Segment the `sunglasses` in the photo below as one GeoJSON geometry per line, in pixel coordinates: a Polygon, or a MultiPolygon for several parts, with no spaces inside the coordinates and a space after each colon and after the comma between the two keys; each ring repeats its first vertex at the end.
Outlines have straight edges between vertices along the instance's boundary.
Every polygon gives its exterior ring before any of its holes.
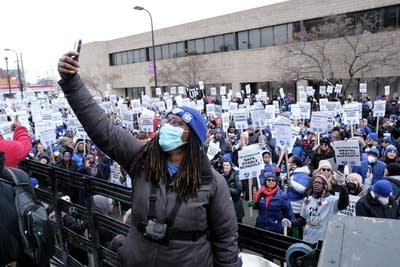
{"type": "Polygon", "coordinates": [[[322,168],[319,170],[326,172],[331,172],[332,170],[328,168],[322,168]]]}
{"type": "Polygon", "coordinates": [[[274,179],[270,178],[265,180],[268,182],[276,182],[276,180],[274,179]]]}

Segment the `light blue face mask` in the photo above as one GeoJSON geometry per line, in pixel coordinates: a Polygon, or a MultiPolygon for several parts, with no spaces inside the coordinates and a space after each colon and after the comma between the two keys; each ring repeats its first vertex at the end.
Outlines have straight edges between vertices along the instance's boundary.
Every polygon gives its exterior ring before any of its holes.
{"type": "Polygon", "coordinates": [[[160,128],[159,135],[159,144],[164,152],[168,152],[173,150],[185,144],[182,140],[182,134],[184,133],[184,129],[180,127],[175,127],[167,123],[160,128]]]}

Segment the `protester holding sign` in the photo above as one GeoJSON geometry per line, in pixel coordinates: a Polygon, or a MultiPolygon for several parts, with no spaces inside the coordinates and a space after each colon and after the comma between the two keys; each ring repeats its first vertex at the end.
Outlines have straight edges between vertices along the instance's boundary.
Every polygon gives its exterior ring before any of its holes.
{"type": "Polygon", "coordinates": [[[334,158],[335,157],[335,153],[333,148],[331,144],[331,140],[330,140],[329,136],[322,136],[320,140],[320,144],[316,146],[316,147],[313,152],[311,158],[310,170],[312,171],[318,168],[318,165],[321,160],[325,160],[334,158]]]}
{"type": "Polygon", "coordinates": [[[105,153],[127,170],[133,181],[132,194],[132,226],[125,241],[118,250],[119,263],[125,267],[136,266],[241,266],[241,261],[238,255],[237,233],[238,229],[236,217],[227,184],[221,175],[212,169],[206,155],[201,149],[206,138],[207,130],[205,120],[197,110],[184,106],[174,109],[166,115],[161,125],[158,135],[145,145],[141,143],[126,130],[116,127],[94,100],[77,73],[80,64],[71,58],[79,53],[70,52],[63,55],[58,64],[58,70],[62,79],[59,83],[69,103],[90,137],[105,153]]]}
{"type": "Polygon", "coordinates": [[[245,215],[244,211],[243,202],[241,197],[242,189],[242,183],[239,179],[237,172],[233,169],[233,166],[231,161],[226,159],[222,161],[223,167],[223,171],[222,175],[223,175],[228,185],[231,197],[234,204],[235,211],[237,220],[240,223],[242,223],[242,219],[245,215]]]}

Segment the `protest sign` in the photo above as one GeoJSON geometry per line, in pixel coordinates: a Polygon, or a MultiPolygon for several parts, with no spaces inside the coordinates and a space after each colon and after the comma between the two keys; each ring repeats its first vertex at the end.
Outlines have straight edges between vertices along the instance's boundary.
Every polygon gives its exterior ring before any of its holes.
{"type": "Polygon", "coordinates": [[[367,83],[360,83],[359,86],[359,92],[361,93],[365,93],[363,94],[367,93],[367,83]]]}
{"type": "Polygon", "coordinates": [[[207,152],[207,156],[209,160],[212,160],[215,156],[216,155],[220,152],[220,142],[217,141],[217,142],[210,141],[209,144],[207,152]]]}
{"type": "Polygon", "coordinates": [[[250,84],[246,84],[245,87],[246,93],[248,96],[251,92],[251,89],[250,84]]]}
{"type": "Polygon", "coordinates": [[[291,142],[292,138],[291,131],[291,127],[290,120],[286,118],[280,118],[275,121],[274,128],[274,135],[276,139],[276,145],[282,148],[286,148],[287,149],[291,148],[291,142]]]}
{"type": "Polygon", "coordinates": [[[357,140],[347,140],[345,141],[335,141],[334,144],[334,148],[336,161],[337,165],[361,166],[360,161],[360,156],[359,141],[357,140]]]}
{"type": "Polygon", "coordinates": [[[385,115],[386,105],[386,101],[384,100],[376,100],[374,103],[373,113],[373,117],[384,117],[385,115]]]}
{"type": "Polygon", "coordinates": [[[344,86],[340,84],[336,84],[334,90],[335,93],[341,93],[343,87],[344,86]]]}
{"type": "Polygon", "coordinates": [[[307,96],[314,96],[315,94],[315,88],[314,90],[312,86],[307,86],[306,91],[307,96]]]}
{"type": "Polygon", "coordinates": [[[257,144],[246,147],[246,149],[243,149],[238,151],[239,177],[242,181],[244,179],[248,179],[256,177],[259,175],[264,166],[264,163],[262,157],[260,153],[260,148],[257,144]]]}
{"type": "Polygon", "coordinates": [[[356,124],[358,123],[361,116],[360,108],[358,103],[351,103],[343,105],[343,122],[346,124],[356,124]]]}
{"type": "Polygon", "coordinates": [[[122,125],[123,127],[130,128],[134,128],[134,124],[133,113],[129,111],[125,111],[121,113],[122,125]]]}
{"type": "Polygon", "coordinates": [[[200,90],[204,90],[204,82],[203,81],[199,81],[198,85],[199,83],[199,88],[200,90]]]}
{"type": "Polygon", "coordinates": [[[326,86],[319,86],[319,93],[322,97],[323,96],[326,94],[326,86]]]}
{"type": "Polygon", "coordinates": [[[37,136],[41,137],[40,138],[41,143],[47,148],[48,147],[55,143],[56,143],[56,135],[54,130],[55,129],[51,127],[51,128],[44,129],[40,132],[38,133],[37,131],[37,136]]]}
{"type": "Polygon", "coordinates": [[[238,109],[238,103],[234,102],[229,102],[230,110],[232,110],[233,111],[238,109]]]}
{"type": "Polygon", "coordinates": [[[170,93],[171,95],[175,95],[177,92],[177,88],[175,87],[170,87],[170,93]]]}
{"type": "Polygon", "coordinates": [[[275,107],[275,113],[278,113],[279,115],[280,111],[279,101],[275,100],[272,102],[274,107],[275,107]]]}
{"type": "Polygon", "coordinates": [[[384,89],[385,94],[387,97],[390,93],[390,86],[385,86],[384,89]]]}
{"type": "Polygon", "coordinates": [[[182,95],[182,93],[183,95],[185,91],[185,87],[183,86],[178,86],[178,94],[182,95]]]}
{"type": "Polygon", "coordinates": [[[230,123],[230,116],[228,112],[226,113],[222,113],[221,115],[222,123],[222,127],[225,132],[228,130],[230,123]]]}
{"type": "Polygon", "coordinates": [[[118,163],[114,161],[114,162],[110,167],[110,171],[111,173],[110,178],[110,182],[116,184],[121,185],[120,180],[121,173],[119,164],[118,163]]]}
{"type": "Polygon", "coordinates": [[[151,116],[148,114],[142,114],[142,116],[140,118],[140,130],[147,133],[149,132],[153,132],[153,116],[151,116]]]}
{"type": "MultiPolygon", "coordinates": [[[[13,132],[11,128],[12,124],[12,122],[4,122],[0,124],[0,132],[3,138],[3,139],[8,140],[12,140],[13,138],[13,132]]],[[[54,128],[53,131],[54,133],[54,128]]]]}
{"type": "Polygon", "coordinates": [[[330,85],[328,87],[327,85],[326,91],[328,94],[332,94],[333,92],[334,87],[330,85]]]}
{"type": "Polygon", "coordinates": [[[194,87],[192,88],[187,88],[187,95],[190,99],[194,99],[201,96],[200,93],[199,89],[198,87],[194,87]]]}
{"type": "Polygon", "coordinates": [[[211,87],[210,89],[210,93],[212,96],[216,96],[217,94],[217,92],[216,87],[211,87]]]}
{"type": "Polygon", "coordinates": [[[224,97],[223,96],[221,100],[222,106],[222,110],[230,110],[230,104],[228,99],[224,97]]]}
{"type": "Polygon", "coordinates": [[[220,95],[226,95],[226,86],[220,86],[220,95]]]}
{"type": "MultiPolygon", "coordinates": [[[[360,198],[359,196],[351,195],[349,195],[349,203],[346,209],[339,211],[338,215],[352,216],[356,216],[356,204],[360,198]]],[[[339,192],[336,192],[335,195],[337,197],[339,197],[339,192]]]]}
{"type": "Polygon", "coordinates": [[[276,118],[275,111],[276,113],[275,106],[273,105],[266,105],[265,108],[266,119],[265,119],[267,124],[271,124],[274,123],[274,122],[276,118]]]}
{"type": "Polygon", "coordinates": [[[250,109],[250,112],[253,124],[254,124],[258,127],[265,127],[266,125],[267,115],[264,108],[262,107],[258,108],[254,108],[250,109]]]}
{"type": "Polygon", "coordinates": [[[284,98],[285,96],[284,89],[282,88],[280,88],[279,91],[281,98],[284,98]]]}
{"type": "Polygon", "coordinates": [[[232,111],[232,113],[235,123],[236,129],[241,130],[247,129],[248,127],[247,118],[247,114],[246,109],[240,109],[232,111]]]}
{"type": "Polygon", "coordinates": [[[77,139],[89,139],[89,138],[85,130],[82,125],[78,125],[77,132],[76,130],[75,137],[77,139]]]}
{"type": "Polygon", "coordinates": [[[310,127],[314,132],[318,132],[322,133],[325,132],[328,127],[328,118],[331,117],[329,113],[330,112],[320,111],[315,111],[311,114],[311,118],[310,127]]]}
{"type": "Polygon", "coordinates": [[[222,110],[220,105],[211,104],[207,104],[206,107],[206,112],[207,116],[212,117],[216,117],[221,115],[222,114],[222,110]]]}
{"type": "Polygon", "coordinates": [[[156,90],[156,94],[157,96],[161,96],[162,92],[161,93],[161,88],[157,87],[156,90]]]}

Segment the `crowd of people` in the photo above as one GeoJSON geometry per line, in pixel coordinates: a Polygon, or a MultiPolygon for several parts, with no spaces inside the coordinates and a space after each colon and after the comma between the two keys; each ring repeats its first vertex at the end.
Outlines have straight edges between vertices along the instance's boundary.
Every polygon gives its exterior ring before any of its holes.
{"type": "MultiPolygon", "coordinates": [[[[300,128],[292,149],[284,148],[276,144],[276,133],[271,125],[260,127],[253,123],[251,117],[247,118],[248,128],[238,130],[233,119],[225,131],[221,117],[206,115],[191,107],[174,105],[171,111],[155,109],[152,132],[146,132],[122,125],[118,115],[105,113],[94,100],[77,73],[80,64],[70,58],[76,54],[70,51],[60,59],[58,69],[62,79],[59,83],[71,108],[60,110],[65,118],[76,116],[82,124],[89,138],[78,140],[67,124],[57,127],[57,142],[49,145],[30,137],[27,130],[17,120],[13,126],[14,140],[0,140],[0,148],[5,154],[5,166],[16,167],[21,160],[28,158],[60,168],[120,184],[132,188],[133,198],[132,206],[126,214],[125,222],[131,226],[127,237],[113,236],[106,232],[101,233],[100,240],[103,245],[118,252],[119,259],[123,266],[168,266],[173,263],[182,266],[240,266],[242,261],[238,258],[237,223],[243,223],[246,206],[258,210],[255,227],[281,234],[288,228],[291,236],[313,243],[323,240],[329,219],[347,209],[351,210],[352,201],[356,210],[345,215],[399,219],[400,179],[400,106],[398,96],[387,100],[385,117],[378,124],[372,114],[373,103],[366,97],[356,101],[352,95],[336,100],[342,103],[360,102],[362,106],[362,115],[356,125],[346,125],[338,115],[329,131],[319,133],[311,129],[309,120],[296,120],[292,118],[289,106],[295,102],[291,95],[281,100],[280,117],[288,117],[290,123],[300,128]],[[257,146],[264,166],[256,176],[249,179],[239,179],[239,152],[257,146]],[[335,140],[358,140],[360,155],[360,166],[340,165],[335,161],[335,140]],[[216,145],[219,152],[207,158],[207,151],[216,145]],[[165,230],[160,233],[154,232],[155,226],[165,230]],[[113,172],[118,172],[118,180],[113,179],[113,172]]],[[[59,191],[64,202],[84,205],[86,197],[84,190],[77,190],[70,184],[60,184],[59,191]]],[[[68,205],[62,206],[62,218],[65,226],[81,235],[87,228],[87,223],[74,217],[68,205]]],[[[113,201],[98,194],[94,199],[96,209],[103,214],[111,214],[113,201]]],[[[48,179],[40,177],[31,177],[32,186],[50,190],[48,179]]],[[[69,250],[84,264],[90,259],[76,247],[69,250]]],[[[313,111],[320,109],[315,101],[309,97],[313,111]]],[[[263,106],[272,104],[272,100],[262,102],[263,106]]],[[[255,97],[251,102],[258,102],[255,97]]],[[[129,102],[124,104],[129,108],[129,102]]]]}

